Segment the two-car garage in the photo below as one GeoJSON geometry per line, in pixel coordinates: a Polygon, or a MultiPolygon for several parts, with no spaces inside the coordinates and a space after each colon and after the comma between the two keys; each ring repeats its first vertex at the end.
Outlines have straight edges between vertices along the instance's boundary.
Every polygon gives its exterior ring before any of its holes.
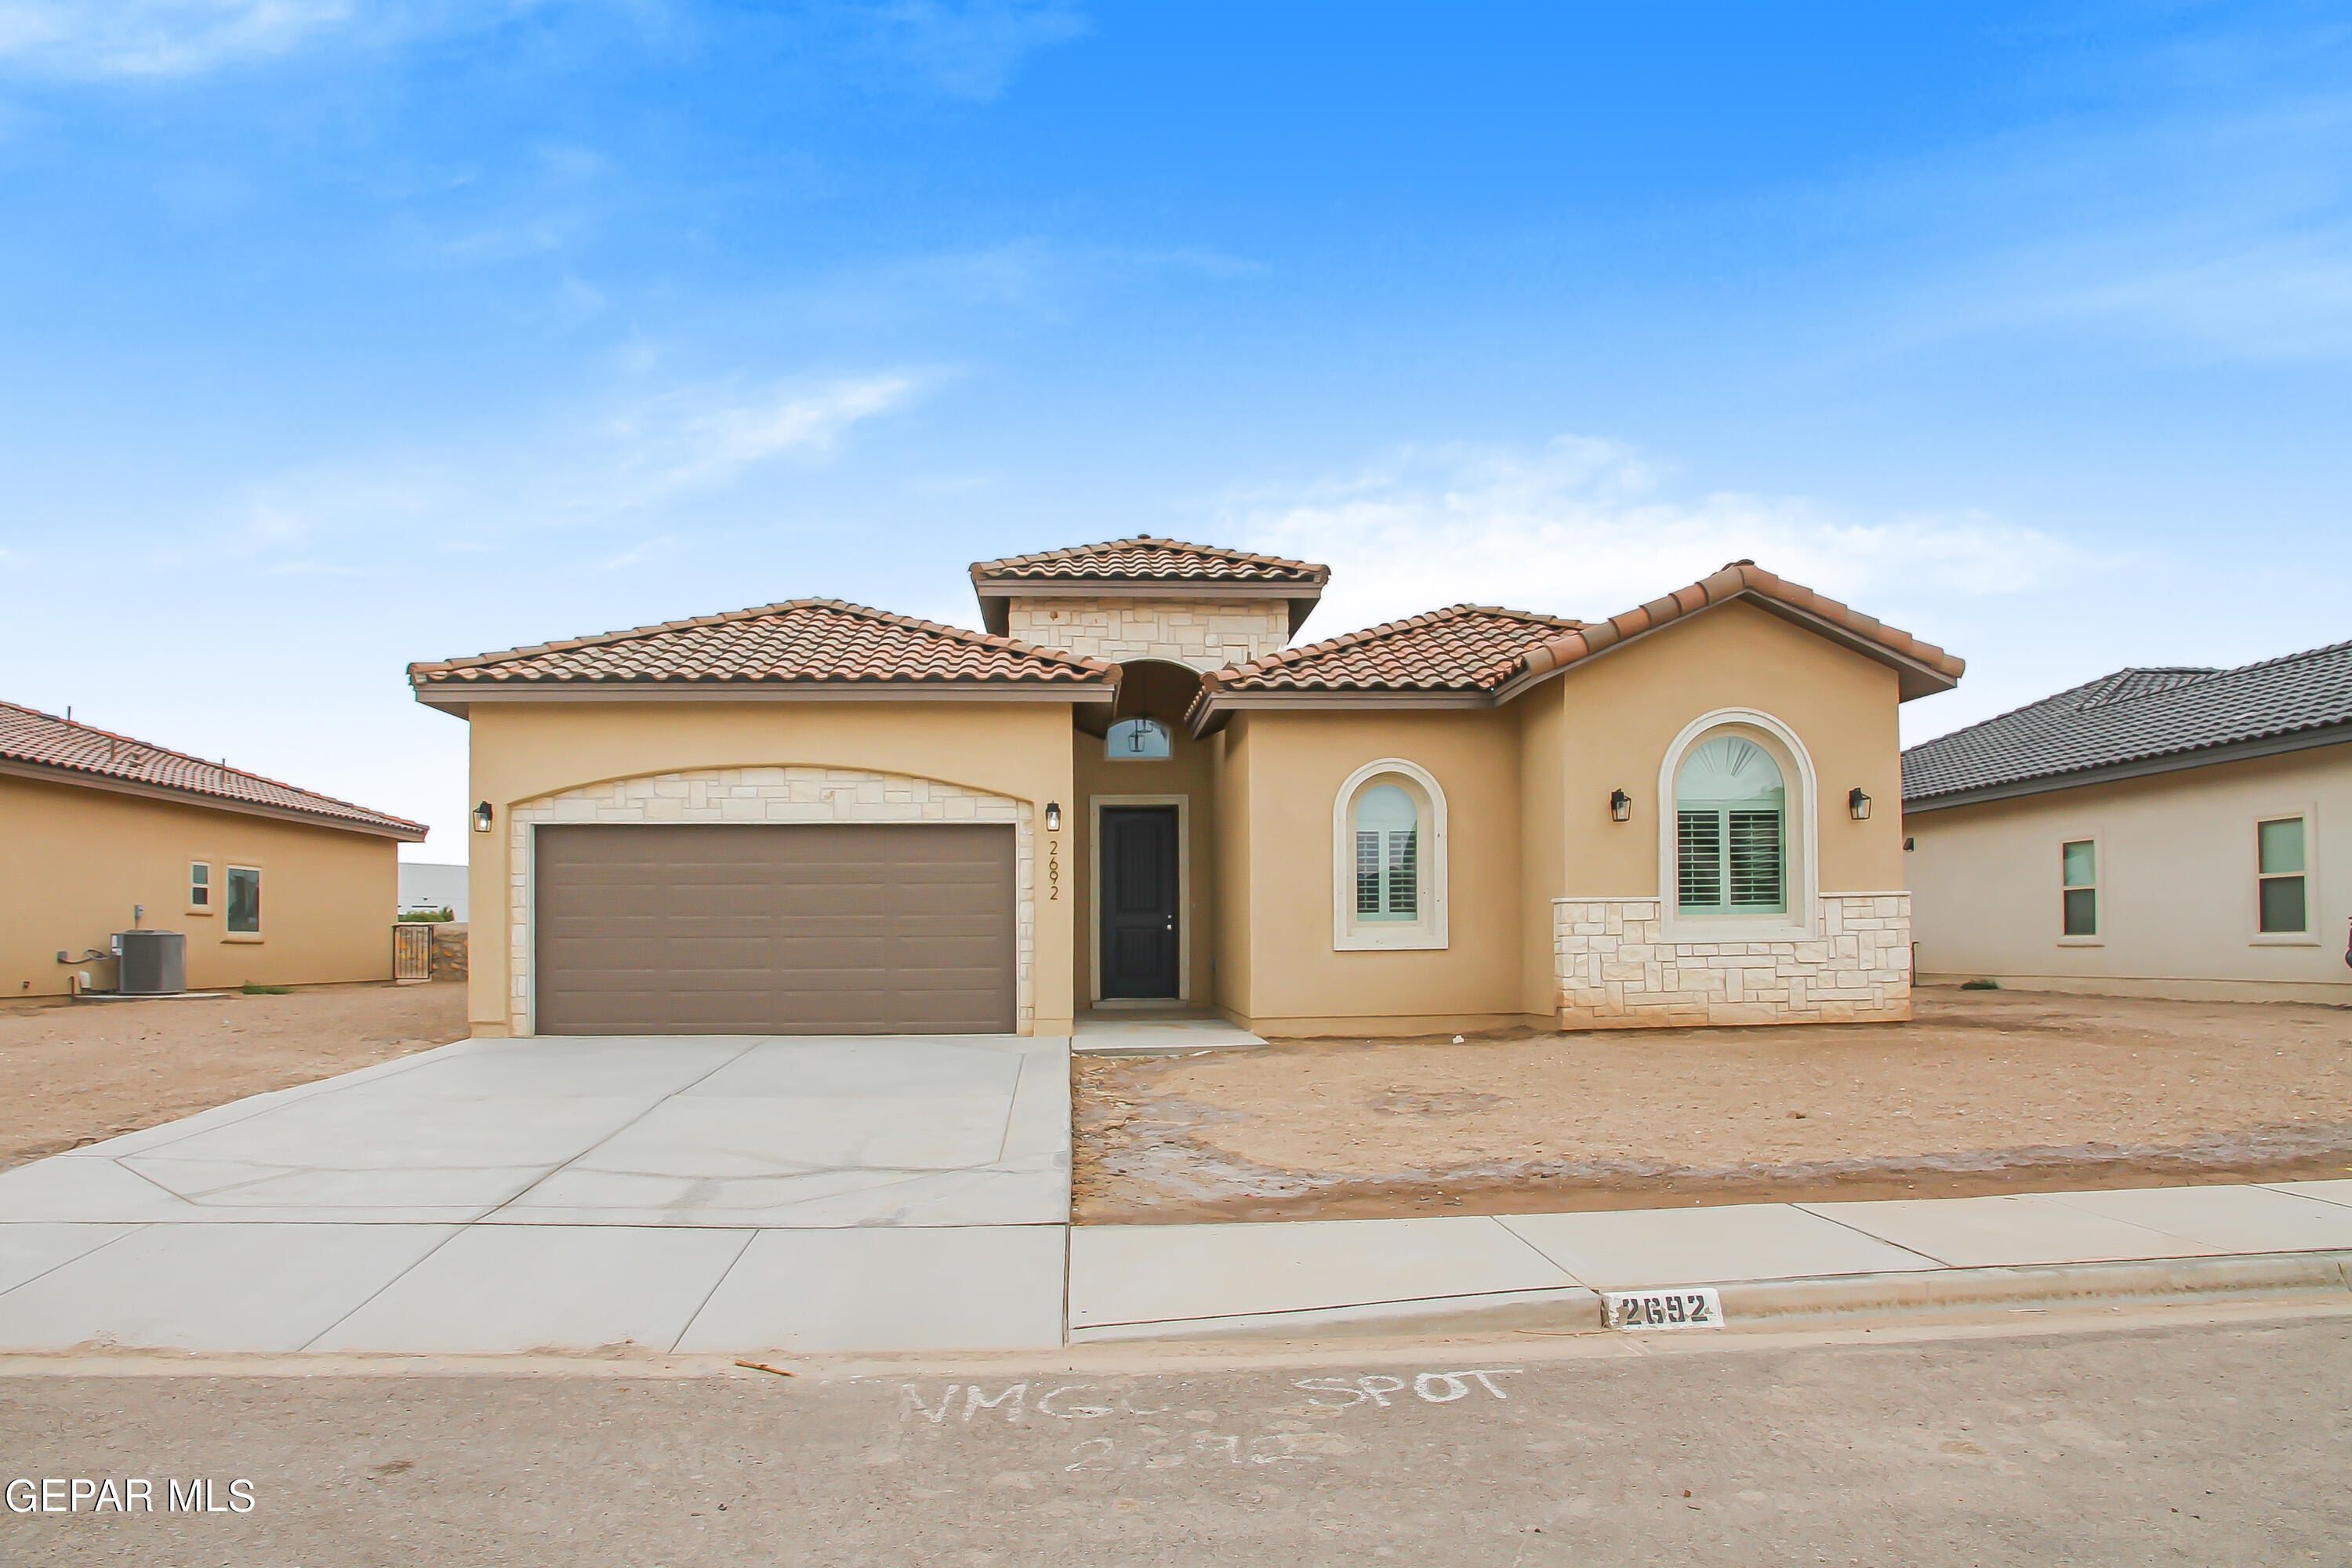
{"type": "Polygon", "coordinates": [[[533,835],[532,868],[537,1030],[557,1035],[1012,1033],[1017,1028],[1017,935],[1014,832],[1009,824],[542,824],[533,835]]]}

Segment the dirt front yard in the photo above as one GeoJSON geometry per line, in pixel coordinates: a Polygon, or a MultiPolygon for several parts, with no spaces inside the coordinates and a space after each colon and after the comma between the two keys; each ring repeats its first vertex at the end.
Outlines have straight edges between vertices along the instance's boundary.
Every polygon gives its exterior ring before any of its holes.
{"type": "Polygon", "coordinates": [[[1076,1058],[1075,1214],[1091,1222],[1379,1216],[1884,1197],[2352,1175],[2352,1010],[2305,1005],[2172,1003],[1934,988],[1918,991],[1911,1024],[1559,1034],[1427,1042],[1276,1042],[1266,1049],[1151,1058],[1076,1058]]]}
{"type": "Polygon", "coordinates": [[[464,982],[458,981],[414,985],[374,984],[306,988],[278,996],[230,994],[215,999],[53,1005],[16,1004],[0,1011],[0,1168],[153,1125],[243,1097],[320,1079],[467,1037],[464,982]]]}

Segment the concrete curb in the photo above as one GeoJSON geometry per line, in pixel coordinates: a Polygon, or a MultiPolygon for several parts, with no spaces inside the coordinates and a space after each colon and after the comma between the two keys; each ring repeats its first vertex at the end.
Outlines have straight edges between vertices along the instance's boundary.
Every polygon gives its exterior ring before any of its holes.
{"type": "Polygon", "coordinates": [[[1859,1313],[1959,1311],[2023,1303],[2178,1300],[2321,1291],[2352,1293],[2352,1250],[2259,1254],[2148,1260],[1963,1268],[1718,1284],[1727,1323],[1859,1313]]]}
{"type": "MultiPolygon", "coordinates": [[[[2352,1297],[2352,1249],[2105,1262],[1937,1269],[1769,1280],[1678,1281],[1670,1289],[1714,1288],[1719,1292],[1727,1327],[1891,1314],[1911,1319],[2015,1307],[2292,1296],[2352,1297]]],[[[1072,1344],[1344,1338],[1411,1334],[1472,1335],[1509,1331],[1604,1333],[1603,1296],[1579,1289],[1372,1304],[1359,1307],[1143,1324],[1104,1324],[1072,1331],[1072,1344]]]]}

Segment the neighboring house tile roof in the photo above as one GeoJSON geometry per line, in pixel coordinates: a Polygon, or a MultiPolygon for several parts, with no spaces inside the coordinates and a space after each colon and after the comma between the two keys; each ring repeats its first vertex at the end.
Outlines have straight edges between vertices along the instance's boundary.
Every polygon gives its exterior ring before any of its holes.
{"type": "Polygon", "coordinates": [[[973,583],[1069,581],[1271,583],[1318,586],[1328,581],[1328,566],[1140,534],[1114,541],[973,563],[970,569],[973,583]]]}
{"type": "Polygon", "coordinates": [[[1115,665],[833,599],[800,599],[722,614],[409,667],[411,682],[422,700],[460,701],[487,693],[582,686],[873,686],[912,693],[929,689],[1097,687],[1118,679],[1115,665]]]}
{"type": "Polygon", "coordinates": [[[301,818],[409,841],[423,841],[427,830],[419,824],[231,767],[9,702],[0,701],[0,768],[21,774],[117,788],[152,796],[185,796],[190,804],[301,818]]]}
{"type": "Polygon", "coordinates": [[[1462,604],[1277,653],[1204,676],[1204,689],[1230,691],[1311,690],[1467,691],[1491,692],[1524,668],[1526,654],[1580,623],[1529,612],[1462,604]]]}
{"type": "Polygon", "coordinates": [[[2117,770],[2158,771],[2159,765],[2196,765],[2198,754],[2224,748],[2276,750],[2352,740],[2352,641],[2229,669],[2173,667],[2126,668],[1910,749],[1903,756],[1906,805],[1958,804],[1961,798],[2062,787],[2117,770]]]}
{"type": "Polygon", "coordinates": [[[1952,687],[1965,668],[1964,660],[1743,560],[1656,601],[1596,624],[1507,609],[1462,605],[1283,652],[1207,674],[1191,716],[1196,733],[1213,726],[1223,708],[1264,705],[1313,692],[1404,695],[1417,693],[1507,702],[1528,684],[1703,610],[1736,599],[1743,600],[1895,668],[1904,700],[1952,687]]]}

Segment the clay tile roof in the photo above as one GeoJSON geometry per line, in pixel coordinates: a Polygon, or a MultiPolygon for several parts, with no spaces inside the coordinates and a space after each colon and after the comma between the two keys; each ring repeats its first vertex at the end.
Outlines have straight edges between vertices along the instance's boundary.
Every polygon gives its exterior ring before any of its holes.
{"type": "Polygon", "coordinates": [[[1745,561],[1734,562],[1702,580],[1604,622],[1581,626],[1543,645],[1528,656],[1528,672],[1538,674],[1597,655],[1615,645],[1727,600],[1743,596],[1861,649],[1884,657],[1899,669],[1903,700],[1952,688],[1966,668],[1964,660],[1860,612],[1745,561]]]}
{"type": "Polygon", "coordinates": [[[1115,667],[1098,660],[832,599],[800,599],[723,614],[409,667],[411,683],[421,697],[474,689],[604,683],[637,685],[872,684],[877,687],[1091,685],[1116,679],[1115,667]]]}
{"type": "Polygon", "coordinates": [[[2128,668],[1912,748],[1903,757],[1906,804],[1954,803],[1985,790],[2026,794],[2025,785],[2057,789],[2108,769],[2189,756],[2210,749],[2304,735],[2321,744],[2352,736],[2352,641],[2228,669],[2196,668],[2128,668]]]}
{"type": "Polygon", "coordinates": [[[423,841],[427,830],[419,824],[258,775],[10,702],[0,701],[0,764],[19,764],[16,770],[54,776],[60,782],[105,781],[139,787],[137,793],[157,792],[190,796],[193,804],[216,803],[231,808],[258,808],[267,816],[294,816],[408,841],[423,841]]]}
{"type": "Polygon", "coordinates": [[[1057,581],[1180,582],[1223,582],[1297,584],[1319,588],[1329,578],[1328,566],[1140,534],[1114,541],[973,563],[970,570],[974,584],[1057,581]]]}
{"type": "Polygon", "coordinates": [[[1440,690],[1491,692],[1522,668],[1528,652],[1580,625],[1575,621],[1511,609],[1458,605],[1278,653],[1204,676],[1205,689],[1227,691],[1307,690],[1440,690]]]}

